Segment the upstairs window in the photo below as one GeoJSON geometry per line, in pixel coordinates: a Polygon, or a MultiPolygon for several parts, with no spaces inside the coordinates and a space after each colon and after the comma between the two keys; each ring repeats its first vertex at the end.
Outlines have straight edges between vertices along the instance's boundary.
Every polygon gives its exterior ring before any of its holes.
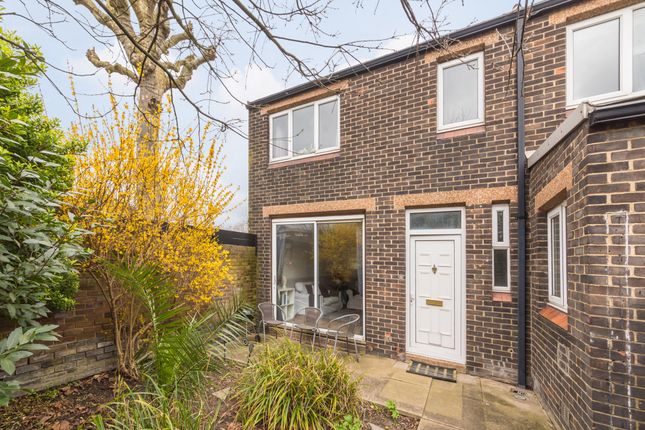
{"type": "Polygon", "coordinates": [[[335,96],[274,114],[270,116],[270,161],[279,161],[305,157],[334,150],[339,148],[339,98],[335,96]]]}
{"type": "Polygon", "coordinates": [[[554,306],[566,312],[567,304],[567,285],[566,230],[566,209],[563,203],[549,212],[547,216],[547,238],[548,244],[547,254],[548,266],[547,270],[548,276],[548,285],[549,303],[554,306]]]}
{"type": "Polygon", "coordinates": [[[438,93],[437,131],[443,131],[451,130],[483,124],[484,120],[484,59],[482,52],[438,65],[437,83],[438,93]]]}
{"type": "Polygon", "coordinates": [[[493,289],[497,291],[510,291],[510,251],[509,224],[510,220],[509,209],[509,205],[506,204],[492,205],[492,237],[493,259],[493,289]]]}
{"type": "Polygon", "coordinates": [[[624,9],[608,14],[590,19],[567,27],[567,105],[573,106],[585,101],[609,101],[638,93],[645,93],[645,8],[642,4],[638,6],[624,9]]]}

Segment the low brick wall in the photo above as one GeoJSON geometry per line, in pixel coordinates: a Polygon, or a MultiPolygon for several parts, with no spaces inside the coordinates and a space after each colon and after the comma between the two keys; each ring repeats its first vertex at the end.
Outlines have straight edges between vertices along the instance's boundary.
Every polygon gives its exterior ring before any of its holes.
{"type": "Polygon", "coordinates": [[[248,246],[223,244],[225,248],[229,253],[230,263],[230,270],[232,281],[227,284],[224,290],[224,297],[227,298],[237,294],[241,295],[248,300],[255,300],[255,286],[256,266],[255,247],[248,246]]]}
{"type": "MultiPolygon", "coordinates": [[[[18,363],[15,378],[24,388],[43,389],[86,377],[115,367],[114,349],[109,308],[100,289],[90,276],[82,276],[80,288],[76,298],[77,302],[75,308],[69,311],[56,313],[40,323],[55,324],[60,327],[56,330],[61,336],[60,341],[51,344],[50,348],[18,363]]],[[[3,334],[16,327],[8,321],[3,321],[0,329],[3,334]]]]}
{"type": "MultiPolygon", "coordinates": [[[[115,368],[116,364],[114,343],[112,333],[112,324],[108,305],[99,287],[90,276],[82,276],[76,307],[69,311],[56,313],[40,323],[47,324],[55,324],[60,327],[56,330],[61,336],[61,341],[51,344],[50,348],[18,363],[15,376],[11,378],[19,381],[24,388],[40,390],[63,384],[115,368]]],[[[231,245],[223,243],[224,247],[228,250],[231,263],[232,280],[224,291],[224,297],[230,297],[235,293],[246,292],[245,297],[254,297],[255,273],[255,247],[246,245],[231,245]]],[[[4,336],[14,328],[15,324],[10,321],[0,320],[0,335],[4,336]]],[[[7,377],[0,370],[0,380],[7,377]]]]}

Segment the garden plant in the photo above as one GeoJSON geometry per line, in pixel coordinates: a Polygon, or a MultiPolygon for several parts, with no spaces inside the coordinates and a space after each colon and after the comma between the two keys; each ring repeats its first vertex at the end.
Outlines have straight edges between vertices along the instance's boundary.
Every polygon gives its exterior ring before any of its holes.
{"type": "MultiPolygon", "coordinates": [[[[37,47],[28,46],[17,36],[0,30],[0,316],[9,319],[14,327],[7,338],[0,340],[0,369],[10,375],[14,373],[17,362],[48,346],[43,343],[57,340],[53,325],[42,325],[36,321],[54,310],[70,309],[74,304],[74,297],[79,281],[76,263],[86,254],[80,244],[82,232],[72,215],[61,218],[63,207],[61,200],[69,192],[73,178],[73,154],[78,148],[77,141],[65,139],[57,121],[46,117],[41,98],[30,92],[44,66],[37,47]]],[[[0,381],[0,405],[6,405],[12,392],[18,389],[18,383],[0,381]]]]}
{"type": "Polygon", "coordinates": [[[110,306],[119,371],[133,379],[140,376],[136,355],[147,340],[144,335],[145,326],[140,324],[140,316],[144,305],[109,268],[109,263],[118,261],[132,268],[149,264],[154,265],[172,280],[176,299],[183,301],[196,310],[206,308],[221,294],[225,284],[230,280],[227,251],[214,239],[220,217],[224,216],[234,194],[221,178],[223,171],[220,145],[210,138],[208,126],[203,127],[200,134],[190,129],[181,134],[172,125],[173,112],[169,102],[161,118],[159,139],[153,148],[139,142],[139,122],[146,121],[135,108],[117,104],[116,98],[111,98],[113,111],[111,116],[73,125],[71,134],[75,139],[87,142],[87,151],[77,157],[75,191],[67,201],[79,213],[77,218],[83,227],[93,232],[87,239],[87,246],[93,250],[93,256],[86,269],[96,280],[110,306]]]}
{"type": "Polygon", "coordinates": [[[122,284],[124,288],[141,302],[147,329],[146,336],[147,342],[139,357],[141,373],[141,379],[128,384],[123,381],[115,401],[107,406],[107,412],[94,420],[97,429],[213,429],[218,416],[216,406],[207,402],[205,395],[210,387],[209,374],[221,370],[225,366],[224,355],[225,349],[235,344],[245,332],[245,327],[250,315],[250,308],[236,299],[215,302],[199,313],[194,313],[185,302],[176,300],[175,287],[171,277],[152,265],[143,265],[135,268],[122,264],[108,264],[108,269],[122,284]]]}
{"type": "Polygon", "coordinates": [[[358,416],[360,404],[357,381],[353,378],[343,361],[327,350],[313,351],[285,338],[274,345],[258,348],[254,358],[244,372],[238,384],[236,394],[239,407],[237,416],[244,429],[265,428],[271,430],[304,429],[324,429],[333,428],[339,423],[344,421],[347,415],[358,416]]]}

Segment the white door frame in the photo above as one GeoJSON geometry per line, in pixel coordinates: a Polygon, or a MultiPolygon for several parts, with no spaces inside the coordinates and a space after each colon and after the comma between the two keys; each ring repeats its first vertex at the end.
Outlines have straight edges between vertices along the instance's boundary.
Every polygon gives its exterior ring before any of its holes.
{"type": "MultiPolygon", "coordinates": [[[[464,207],[440,207],[438,208],[412,209],[406,210],[406,336],[406,352],[417,355],[422,355],[434,359],[453,362],[465,365],[466,359],[466,239],[466,220],[464,207]],[[455,316],[456,353],[449,356],[417,349],[412,346],[412,322],[410,309],[412,289],[412,282],[410,258],[412,237],[424,236],[429,239],[450,236],[460,236],[461,248],[455,252],[456,258],[461,258],[459,273],[461,288],[456,291],[455,300],[462,304],[455,303],[455,311],[460,314],[455,316]],[[415,213],[442,212],[461,211],[461,228],[455,229],[410,229],[410,214],[415,213]]],[[[454,268],[456,275],[458,269],[454,268]]]]}

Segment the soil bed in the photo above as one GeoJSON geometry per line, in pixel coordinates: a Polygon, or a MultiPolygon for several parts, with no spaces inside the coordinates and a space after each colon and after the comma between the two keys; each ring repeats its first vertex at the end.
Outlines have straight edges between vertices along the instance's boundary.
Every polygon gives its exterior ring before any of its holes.
{"type": "Polygon", "coordinates": [[[64,430],[82,428],[92,428],[91,416],[100,413],[101,405],[110,401],[114,396],[114,388],[116,381],[115,373],[101,373],[91,377],[80,380],[70,384],[23,396],[12,400],[8,407],[0,409],[0,429],[13,430],[39,430],[43,429],[64,430]]]}
{"type": "MultiPolygon", "coordinates": [[[[0,429],[13,430],[42,430],[46,429],[59,430],[86,429],[93,428],[91,416],[106,412],[101,407],[114,398],[114,390],[117,379],[115,373],[103,373],[86,378],[67,385],[27,395],[14,399],[8,407],[2,409],[0,413],[0,429]]],[[[233,387],[240,373],[238,366],[232,366],[230,372],[222,375],[212,375],[210,387],[207,392],[214,407],[219,404],[219,420],[218,429],[233,430],[241,430],[241,425],[235,421],[236,409],[227,388],[233,387]]],[[[418,419],[401,415],[396,421],[392,420],[386,408],[365,402],[361,410],[363,429],[369,430],[368,423],[373,423],[387,430],[416,430],[419,423],[418,419]]]]}

